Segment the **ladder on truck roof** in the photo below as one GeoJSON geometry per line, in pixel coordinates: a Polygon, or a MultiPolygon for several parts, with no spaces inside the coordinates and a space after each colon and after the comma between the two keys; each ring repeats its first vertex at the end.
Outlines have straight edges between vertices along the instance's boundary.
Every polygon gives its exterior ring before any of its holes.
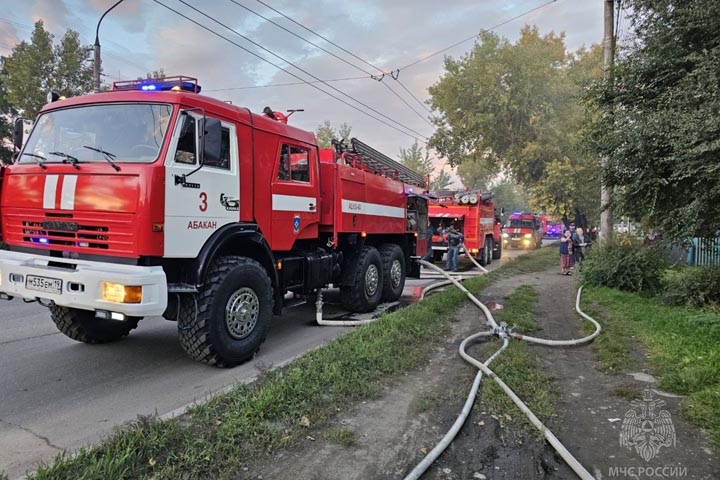
{"type": "MultiPolygon", "coordinates": [[[[426,179],[421,175],[362,142],[356,138],[352,138],[350,141],[352,148],[345,151],[356,154],[361,163],[367,168],[386,177],[393,178],[405,183],[425,189],[427,188],[426,179]]],[[[338,142],[335,147],[345,147],[338,142]]]]}

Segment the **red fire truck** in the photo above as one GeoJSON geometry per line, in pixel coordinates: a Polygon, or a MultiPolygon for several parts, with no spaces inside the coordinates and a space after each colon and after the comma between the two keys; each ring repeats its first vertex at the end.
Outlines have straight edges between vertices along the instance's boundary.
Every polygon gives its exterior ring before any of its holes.
{"type": "Polygon", "coordinates": [[[447,242],[442,233],[452,225],[464,235],[464,244],[468,251],[464,252],[476,258],[480,264],[484,266],[501,257],[502,250],[501,233],[501,224],[496,215],[492,193],[470,192],[462,192],[439,196],[436,200],[431,201],[429,212],[431,225],[437,234],[433,236],[432,245],[434,260],[439,262],[448,248],[447,242]]]}
{"type": "Polygon", "coordinates": [[[15,164],[6,169],[1,191],[0,210],[5,249],[0,251],[0,298],[18,297],[47,306],[58,329],[70,338],[91,344],[118,340],[136,327],[143,316],[161,315],[177,322],[181,345],[194,360],[226,367],[250,359],[265,339],[272,315],[332,284],[339,287],[344,305],[352,311],[371,311],[382,301],[399,299],[407,276],[420,277],[420,267],[412,258],[426,248],[427,198],[421,194],[425,179],[354,138],[348,147],[338,142],[333,149],[319,149],[314,134],[286,124],[286,118],[261,114],[201,95],[196,78],[175,77],[157,81],[116,82],[112,91],[57,101],[44,106],[15,164]]]}
{"type": "Polygon", "coordinates": [[[518,212],[510,215],[504,229],[503,236],[503,244],[507,247],[530,249],[537,249],[541,247],[546,225],[546,217],[531,213],[518,212]]]}

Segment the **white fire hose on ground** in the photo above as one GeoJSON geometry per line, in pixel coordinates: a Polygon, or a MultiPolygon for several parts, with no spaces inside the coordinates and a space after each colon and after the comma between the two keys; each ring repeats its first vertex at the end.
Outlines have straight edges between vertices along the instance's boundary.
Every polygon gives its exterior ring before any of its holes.
{"type": "Polygon", "coordinates": [[[434,269],[447,277],[449,282],[456,284],[468,297],[475,304],[481,309],[487,320],[487,324],[492,327],[493,331],[483,331],[466,338],[459,347],[459,352],[462,358],[479,369],[462,411],[451,428],[443,438],[423,460],[406,476],[405,480],[418,480],[450,444],[457,434],[467,418],[476,397],[483,372],[495,381],[527,417],[533,425],[541,431],[547,440],[581,480],[593,480],[592,476],[555,436],[537,417],[517,395],[489,368],[489,364],[508,346],[510,337],[535,343],[552,346],[566,346],[582,344],[592,340],[601,332],[601,326],[593,319],[580,309],[582,286],[578,291],[576,299],[576,311],[584,318],[594,324],[596,330],[590,335],[579,339],[565,340],[549,340],[526,336],[508,331],[505,325],[498,326],[491,313],[479,300],[445,272],[434,265],[421,260],[421,265],[434,269]],[[496,335],[503,340],[503,346],[483,363],[467,354],[465,350],[467,345],[480,338],[496,335]]]}

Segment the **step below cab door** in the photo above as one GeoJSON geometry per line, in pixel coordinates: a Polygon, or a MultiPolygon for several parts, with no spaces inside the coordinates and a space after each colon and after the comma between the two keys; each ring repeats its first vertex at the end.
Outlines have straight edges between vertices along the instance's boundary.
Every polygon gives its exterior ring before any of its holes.
{"type": "Polygon", "coordinates": [[[282,139],[278,149],[273,177],[271,206],[273,250],[284,251],[291,250],[297,239],[317,239],[320,213],[319,168],[316,148],[311,146],[282,139]]]}

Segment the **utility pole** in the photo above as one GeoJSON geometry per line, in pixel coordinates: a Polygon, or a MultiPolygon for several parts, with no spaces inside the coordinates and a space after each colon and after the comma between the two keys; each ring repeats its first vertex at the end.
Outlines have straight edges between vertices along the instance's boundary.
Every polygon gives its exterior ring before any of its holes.
{"type": "Polygon", "coordinates": [[[100,53],[101,49],[99,39],[99,31],[100,25],[105,16],[118,5],[125,0],[119,0],[103,13],[98,22],[96,29],[96,35],[94,45],[94,54],[93,71],[95,92],[99,92],[100,90],[101,59],[100,53]]]}
{"type": "MultiPolygon", "coordinates": [[[[614,0],[604,0],[604,64],[604,79],[606,86],[613,82],[614,42],[614,0]]],[[[605,243],[613,239],[613,224],[612,213],[610,209],[610,204],[612,200],[612,188],[607,186],[602,181],[601,186],[601,200],[600,239],[601,243],[605,243]]],[[[608,158],[604,155],[601,159],[601,164],[603,169],[607,166],[608,158]]],[[[612,111],[607,111],[604,115],[612,115],[612,111]]]]}

